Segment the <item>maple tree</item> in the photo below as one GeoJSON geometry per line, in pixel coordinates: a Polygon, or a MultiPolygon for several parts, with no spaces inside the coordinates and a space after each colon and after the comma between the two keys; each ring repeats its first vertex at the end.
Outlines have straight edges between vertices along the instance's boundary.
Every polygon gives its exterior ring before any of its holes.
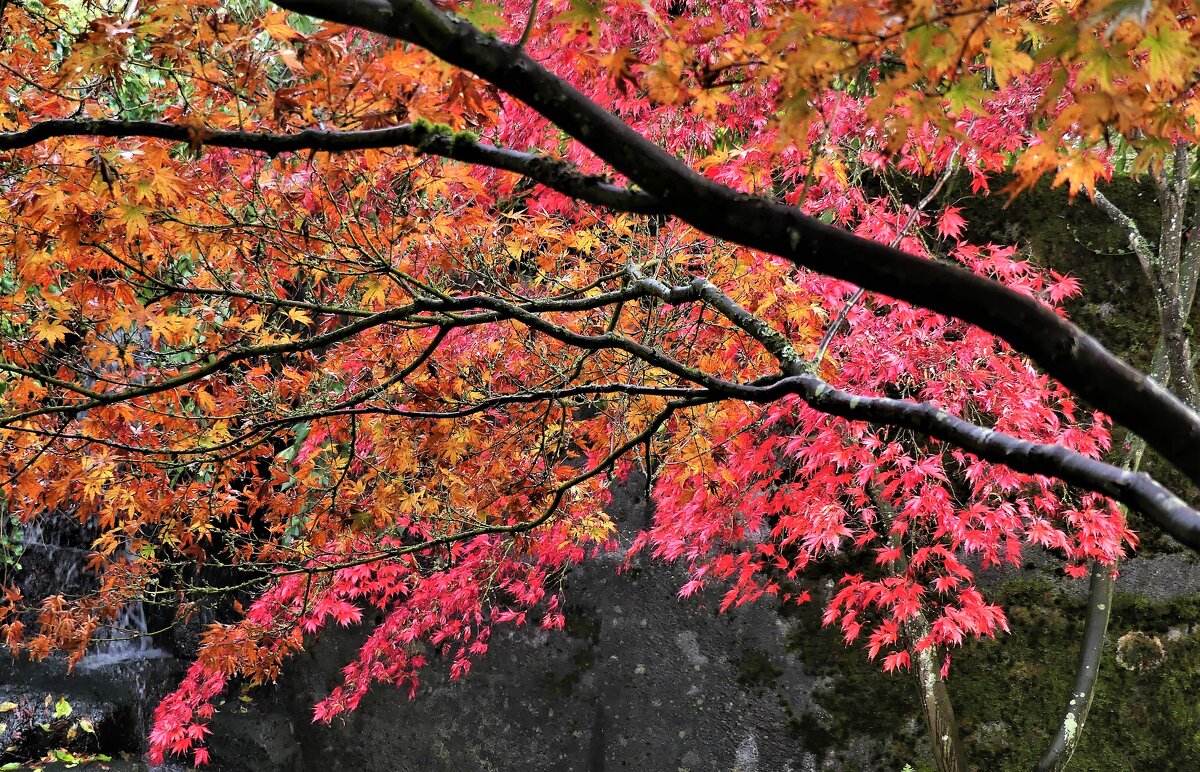
{"type": "Polygon", "coordinates": [[[613,545],[614,525],[603,510],[607,481],[639,465],[651,475],[656,519],[631,547],[688,565],[684,596],[716,582],[728,608],[771,594],[802,602],[807,568],[841,550],[867,551],[875,565],[844,578],[824,614],[887,669],[916,669],[940,769],[964,768],[943,683],[954,644],[1006,629],[1005,615],[977,590],[968,560],[1017,563],[1026,544],[1056,550],[1074,575],[1104,575],[1136,542],[1114,500],[1133,508],[1188,546],[1200,547],[1200,516],[1154,478],[1106,461],[1109,415],[1200,483],[1200,416],[1068,322],[1057,306],[1078,284],[1022,262],[1013,246],[964,244],[961,211],[936,199],[943,182],[961,171],[982,191],[991,173],[1013,167],[1019,188],[1044,174],[1088,192],[1118,164],[1161,172],[1193,138],[1194,21],[1180,4],[824,4],[643,2],[432,5],[421,0],[280,3],[332,24],[247,2],[40,3],[29,0],[4,7],[2,150],[5,261],[0,280],[0,422],[4,513],[21,522],[68,515],[97,528],[91,562],[99,588],[85,598],[46,597],[31,617],[15,584],[7,589],[0,628],[9,647],[82,656],[92,636],[133,600],[177,603],[182,618],[219,595],[253,590],[239,620],[210,627],[185,681],[157,710],[150,755],[188,754],[199,764],[213,702],[233,677],[269,682],[310,634],[382,613],[341,685],[315,707],[318,720],[353,709],[374,682],[416,685],[431,653],[449,656],[456,678],[486,651],[494,623],[564,625],[559,578],[566,567],[613,545]],[[924,179],[929,195],[907,202],[886,186],[893,173],[924,179]]]}

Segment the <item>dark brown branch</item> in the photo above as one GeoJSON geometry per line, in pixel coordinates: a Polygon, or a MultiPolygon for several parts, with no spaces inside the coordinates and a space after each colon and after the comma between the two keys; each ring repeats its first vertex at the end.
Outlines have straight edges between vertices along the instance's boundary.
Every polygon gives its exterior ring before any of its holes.
{"type": "Polygon", "coordinates": [[[893,399],[861,396],[836,389],[813,375],[789,377],[759,390],[762,395],[784,392],[798,395],[818,411],[845,418],[906,428],[955,445],[985,460],[1003,464],[1019,472],[1052,476],[1072,485],[1105,495],[1141,512],[1174,538],[1194,550],[1200,551],[1200,514],[1146,473],[1129,471],[1057,445],[1040,444],[1020,439],[973,424],[926,403],[916,403],[893,399]]]}
{"type": "Polygon", "coordinates": [[[426,154],[517,173],[570,197],[609,209],[646,214],[662,213],[666,209],[655,197],[644,191],[617,186],[602,177],[584,174],[567,162],[540,154],[521,152],[484,143],[465,133],[454,133],[444,127],[426,123],[416,123],[381,129],[344,131],[310,129],[286,134],[198,129],[159,121],[129,121],[94,119],[53,119],[40,122],[23,131],[0,133],[0,151],[25,148],[55,137],[90,136],[118,138],[141,137],[262,152],[273,155],[288,152],[311,151],[335,153],[406,146],[426,154]]]}
{"type": "MultiPolygon", "coordinates": [[[[917,257],[825,224],[791,207],[760,197],[741,194],[694,171],[513,46],[504,43],[420,0],[282,0],[281,7],[336,22],[353,25],[419,45],[452,64],[465,68],[525,102],[663,203],[669,212],[710,235],[788,258],[793,262],[877,292],[975,324],[995,334],[1032,359],[1071,390],[1138,434],[1196,483],[1200,482],[1200,416],[1144,375],[1110,353],[1095,340],[1039,302],[965,270],[917,257]]],[[[1051,473],[1045,467],[1032,472],[1051,473]]]]}
{"type": "MultiPolygon", "coordinates": [[[[834,388],[808,370],[808,366],[783,336],[699,276],[687,285],[672,287],[644,277],[631,267],[631,280],[624,288],[588,298],[515,304],[487,296],[421,298],[410,304],[349,323],[334,330],[299,341],[240,349],[216,358],[194,370],[151,384],[143,384],[82,403],[44,408],[41,413],[77,411],[169,390],[209,376],[247,358],[290,352],[336,343],[380,324],[414,319],[419,312],[448,312],[484,309],[484,313],[431,322],[446,327],[465,326],[507,319],[566,344],[586,351],[619,350],[705,389],[693,398],[703,403],[735,398],[764,404],[793,393],[819,411],[844,418],[907,428],[955,445],[988,461],[1000,463],[1022,473],[1051,475],[1073,485],[1111,497],[1139,511],[1185,545],[1200,552],[1200,515],[1150,476],[1123,469],[1057,445],[1046,445],[1020,439],[966,421],[926,403],[862,396],[834,388]],[[705,302],[762,345],[779,360],[785,377],[751,384],[734,383],[686,365],[663,352],[615,333],[582,334],[544,319],[540,313],[587,310],[650,295],[672,304],[705,302]]],[[[0,420],[0,426],[15,424],[29,413],[0,420]]]]}
{"type": "MultiPolygon", "coordinates": [[[[786,378],[755,390],[767,395],[782,389],[798,396],[819,412],[876,424],[907,428],[963,448],[985,460],[1001,463],[1019,472],[1052,475],[1068,483],[1109,496],[1142,513],[1182,543],[1200,552],[1200,514],[1148,475],[1109,464],[1061,446],[1038,444],[988,429],[952,415],[928,403],[916,403],[901,400],[860,396],[834,388],[809,371],[809,364],[800,358],[787,339],[704,279],[697,277],[690,286],[670,288],[640,277],[634,284],[647,284],[656,295],[672,301],[693,292],[762,345],[779,361],[786,378]]],[[[762,397],[751,396],[743,390],[743,399],[763,401],[762,397]]]]}

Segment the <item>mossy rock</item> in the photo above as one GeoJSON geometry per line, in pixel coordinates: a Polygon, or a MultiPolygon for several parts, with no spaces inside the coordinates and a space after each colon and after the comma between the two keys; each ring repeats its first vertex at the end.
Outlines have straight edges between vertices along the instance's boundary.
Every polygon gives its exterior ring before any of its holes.
{"type": "MultiPolygon", "coordinates": [[[[1200,597],[1190,596],[1163,602],[1118,593],[1095,699],[1070,769],[1079,771],[1162,770],[1200,770],[1200,631],[1200,597]],[[1165,651],[1162,663],[1150,671],[1134,672],[1117,665],[1115,639],[1134,629],[1158,637],[1165,651]]],[[[1003,584],[991,597],[1008,611],[1012,632],[997,639],[975,641],[954,652],[949,685],[968,758],[977,770],[1030,770],[1045,750],[1061,716],[1074,674],[1085,601],[1069,598],[1046,580],[1019,580],[1003,584]]],[[[872,764],[879,769],[898,769],[909,763],[918,771],[928,765],[928,751],[912,674],[886,675],[856,647],[846,649],[837,630],[819,628],[819,608],[813,606],[800,617],[788,645],[811,672],[830,675],[830,683],[816,694],[818,709],[791,715],[788,729],[818,758],[833,759],[856,737],[869,736],[876,742],[872,764]]]]}

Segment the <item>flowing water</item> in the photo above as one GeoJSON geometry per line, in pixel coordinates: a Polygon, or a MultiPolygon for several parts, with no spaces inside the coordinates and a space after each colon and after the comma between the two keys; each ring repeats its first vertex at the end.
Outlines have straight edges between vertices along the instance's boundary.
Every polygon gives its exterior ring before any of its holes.
{"type": "MultiPolygon", "coordinates": [[[[143,749],[154,706],[174,680],[179,664],[170,652],[156,646],[149,632],[146,608],[140,600],[121,607],[114,622],[98,629],[86,654],[75,667],[72,675],[50,676],[43,666],[28,669],[27,684],[10,684],[35,691],[78,690],[78,699],[84,703],[108,700],[129,725],[124,729],[143,749]],[[94,683],[108,683],[113,687],[111,692],[95,688],[94,683]]],[[[85,567],[95,530],[64,516],[31,523],[24,526],[21,582],[26,598],[34,602],[49,595],[60,593],[68,597],[94,591],[97,579],[85,567]]]]}

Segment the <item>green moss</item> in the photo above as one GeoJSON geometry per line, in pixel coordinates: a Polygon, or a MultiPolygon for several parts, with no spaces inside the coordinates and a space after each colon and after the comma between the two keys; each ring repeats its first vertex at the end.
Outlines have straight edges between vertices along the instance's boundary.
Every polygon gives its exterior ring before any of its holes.
{"type": "MultiPolygon", "coordinates": [[[[1068,600],[1046,582],[1024,581],[1006,585],[996,596],[998,602],[1012,609],[1013,634],[998,640],[974,642],[957,658],[951,688],[972,759],[982,769],[1030,769],[1043,752],[1062,712],[1076,663],[1078,641],[1082,628],[1083,600],[1068,600]],[[993,722],[1003,722],[1006,735],[1001,743],[979,743],[981,728],[993,722]]],[[[1193,769],[1200,767],[1200,705],[1195,698],[1200,681],[1200,637],[1189,634],[1175,640],[1163,640],[1166,656],[1162,666],[1151,672],[1134,673],[1116,665],[1113,640],[1132,629],[1165,633],[1170,626],[1200,624],[1200,598],[1190,597],[1161,602],[1119,593],[1114,599],[1113,615],[1096,694],[1079,747],[1072,761],[1072,770],[1193,769]]]]}
{"type": "MultiPolygon", "coordinates": [[[[1066,303],[1071,318],[1108,347],[1144,371],[1149,370],[1153,346],[1157,336],[1157,320],[1149,285],[1123,234],[1100,209],[1082,195],[1070,202],[1065,188],[1052,189],[1046,180],[1000,207],[1002,195],[969,199],[962,204],[968,224],[967,238],[977,243],[1018,244],[1037,264],[1078,278],[1083,286],[1083,295],[1066,303]]],[[[1144,235],[1154,243],[1158,236],[1158,208],[1150,185],[1120,178],[1104,188],[1106,195],[1138,222],[1144,235]]]]}
{"type": "Polygon", "coordinates": [[[738,674],[737,679],[739,684],[746,688],[760,691],[775,684],[783,673],[783,669],[773,662],[768,653],[760,649],[750,648],[742,650],[733,662],[738,674]]]}
{"type": "Polygon", "coordinates": [[[563,611],[567,621],[565,631],[572,640],[572,650],[570,664],[562,670],[556,669],[547,672],[541,677],[542,684],[554,697],[571,697],[575,686],[583,675],[594,665],[599,638],[601,621],[593,609],[576,606],[569,606],[563,611]]]}
{"type": "MultiPolygon", "coordinates": [[[[1080,745],[1071,762],[1071,770],[1189,770],[1200,766],[1200,632],[1169,637],[1168,629],[1200,627],[1200,595],[1162,602],[1119,593],[1114,599],[1113,617],[1097,690],[1080,745]],[[1132,629],[1160,636],[1166,655],[1162,666],[1142,674],[1116,665],[1114,640],[1132,629]]],[[[1083,615],[1083,600],[1070,599],[1045,580],[1019,580],[1005,584],[990,595],[1008,611],[1012,633],[993,640],[975,641],[954,652],[950,688],[967,754],[975,768],[1000,771],[1031,769],[1044,751],[1061,717],[1074,673],[1083,615]]],[[[818,612],[815,607],[799,623],[788,644],[810,672],[832,676],[829,684],[815,695],[820,710],[789,716],[788,728],[807,750],[829,758],[858,734],[878,739],[875,762],[887,769],[928,763],[923,731],[912,732],[919,710],[911,674],[887,676],[865,658],[861,648],[845,649],[837,632],[816,628],[818,612]]]]}
{"type": "Polygon", "coordinates": [[[469,130],[463,130],[452,133],[452,144],[455,146],[472,145],[478,142],[480,138],[479,134],[469,130]]]}
{"type": "Polygon", "coordinates": [[[786,644],[788,651],[797,656],[809,674],[829,677],[827,684],[816,689],[815,696],[819,711],[794,712],[785,695],[781,696],[789,731],[806,750],[821,759],[835,758],[838,751],[846,749],[853,738],[864,736],[876,738],[881,742],[873,751],[872,764],[885,769],[897,769],[923,756],[918,749],[924,726],[915,734],[910,731],[919,709],[914,685],[909,674],[891,675],[882,673],[879,663],[868,661],[861,647],[846,647],[839,630],[820,626],[820,604],[811,603],[800,606],[786,644]]]}
{"type": "Polygon", "coordinates": [[[434,135],[443,135],[450,136],[455,134],[454,130],[450,125],[443,123],[435,123],[422,118],[418,118],[411,123],[416,128],[427,132],[434,135]]]}

